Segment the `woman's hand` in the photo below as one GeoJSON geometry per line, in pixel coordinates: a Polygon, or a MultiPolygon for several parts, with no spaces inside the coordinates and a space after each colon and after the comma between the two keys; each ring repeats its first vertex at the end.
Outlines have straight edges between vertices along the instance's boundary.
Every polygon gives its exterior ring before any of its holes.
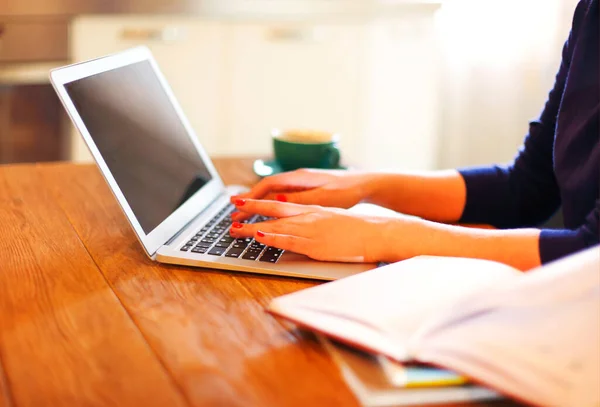
{"type": "Polygon", "coordinates": [[[324,170],[302,169],[268,177],[262,180],[247,193],[232,198],[231,202],[235,204],[235,199],[241,198],[274,200],[304,204],[318,205],[330,207],[349,208],[366,198],[373,185],[372,180],[373,176],[366,173],[354,172],[342,170],[324,170]]]}
{"type": "MultiPolygon", "coordinates": [[[[324,261],[359,262],[368,262],[387,261],[390,257],[389,248],[386,244],[384,231],[391,224],[397,225],[400,220],[383,217],[368,217],[337,208],[326,208],[314,205],[303,205],[266,200],[237,199],[233,202],[239,211],[245,215],[256,214],[279,219],[253,224],[233,223],[230,232],[233,237],[253,237],[261,243],[305,255],[314,259],[324,261]]],[[[407,219],[407,226],[412,222],[407,219]]],[[[407,230],[408,237],[411,231],[407,230]]]]}

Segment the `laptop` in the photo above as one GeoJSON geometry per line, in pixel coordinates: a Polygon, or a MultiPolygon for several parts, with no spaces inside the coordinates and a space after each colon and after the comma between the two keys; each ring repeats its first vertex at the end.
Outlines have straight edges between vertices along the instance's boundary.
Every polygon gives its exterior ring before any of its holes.
{"type": "MultiPolygon", "coordinates": [[[[229,198],[247,190],[241,186],[225,186],[181,109],[150,51],[147,47],[137,47],[89,61],[55,69],[50,72],[50,80],[72,121],[84,140],[100,170],[136,234],[143,249],[152,260],[170,264],[324,280],[334,280],[374,268],[376,264],[320,262],[299,254],[265,246],[252,239],[235,239],[229,235],[230,215],[234,209],[229,198]]],[[[247,222],[265,221],[265,217],[255,216],[247,222]]]]}

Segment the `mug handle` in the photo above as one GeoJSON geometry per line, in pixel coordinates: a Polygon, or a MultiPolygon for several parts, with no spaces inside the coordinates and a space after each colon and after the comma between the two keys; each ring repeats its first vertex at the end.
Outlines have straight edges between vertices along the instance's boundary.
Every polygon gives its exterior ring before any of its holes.
{"type": "Polygon", "coordinates": [[[321,168],[334,169],[339,167],[340,159],[340,152],[338,147],[336,146],[332,146],[328,148],[327,153],[324,160],[323,160],[321,168]]]}

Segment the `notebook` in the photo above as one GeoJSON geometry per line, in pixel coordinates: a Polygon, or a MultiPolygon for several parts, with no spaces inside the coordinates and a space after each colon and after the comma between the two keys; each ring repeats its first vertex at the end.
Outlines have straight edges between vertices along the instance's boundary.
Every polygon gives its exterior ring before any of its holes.
{"type": "Polygon", "coordinates": [[[391,407],[445,404],[452,403],[484,402],[491,407],[490,401],[503,400],[502,406],[510,405],[503,397],[493,390],[471,383],[466,382],[454,373],[428,367],[406,367],[381,356],[359,351],[349,346],[331,340],[319,335],[319,339],[338,367],[346,383],[358,400],[361,406],[368,407],[391,407]]]}
{"type": "Polygon", "coordinates": [[[451,370],[517,399],[539,405],[556,406],[574,405],[583,406],[599,405],[600,397],[597,384],[600,380],[600,261],[600,245],[526,273],[496,262],[471,259],[422,256],[276,298],[268,305],[268,311],[300,326],[369,352],[383,355],[398,362],[419,361],[451,370]]]}

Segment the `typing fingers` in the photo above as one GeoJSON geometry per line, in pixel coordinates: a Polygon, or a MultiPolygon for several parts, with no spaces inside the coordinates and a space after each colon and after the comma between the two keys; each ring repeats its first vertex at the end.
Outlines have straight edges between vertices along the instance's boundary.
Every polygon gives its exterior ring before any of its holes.
{"type": "Polygon", "coordinates": [[[306,255],[310,254],[313,241],[307,238],[297,236],[258,231],[257,232],[254,237],[257,241],[266,245],[297,253],[306,255]]]}
{"type": "Polygon", "coordinates": [[[320,211],[323,208],[313,205],[302,205],[293,203],[289,203],[266,200],[242,199],[238,198],[232,201],[236,207],[236,211],[246,215],[251,214],[255,214],[277,218],[282,218],[300,215],[301,214],[320,211]]]}

